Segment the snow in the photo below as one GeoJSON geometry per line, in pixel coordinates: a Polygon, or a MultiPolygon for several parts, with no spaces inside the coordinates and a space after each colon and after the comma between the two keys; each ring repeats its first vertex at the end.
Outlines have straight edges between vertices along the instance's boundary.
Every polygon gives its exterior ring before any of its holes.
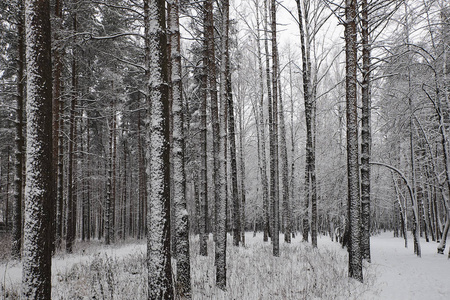
{"type": "Polygon", "coordinates": [[[432,300],[445,299],[449,299],[450,295],[450,285],[448,281],[450,277],[450,262],[447,258],[446,251],[445,255],[437,254],[437,248],[438,244],[433,242],[427,243],[421,238],[422,254],[421,259],[415,255],[413,249],[412,236],[408,237],[411,245],[410,248],[405,248],[403,239],[392,237],[392,233],[382,233],[381,235],[371,238],[372,264],[377,275],[375,285],[379,287],[380,291],[379,296],[367,299],[427,299],[432,300]]]}
{"type": "MultiPolygon", "coordinates": [[[[92,261],[96,255],[106,255],[110,257],[123,257],[137,253],[145,252],[145,244],[132,244],[118,247],[110,246],[104,246],[100,247],[96,246],[86,250],[80,250],[80,253],[57,255],[52,259],[52,286],[58,281],[54,279],[60,274],[66,273],[70,269],[76,264],[85,263],[92,261]]],[[[7,288],[14,286],[20,285],[22,274],[22,266],[20,262],[15,260],[9,262],[0,264],[0,286],[4,286],[7,288]]],[[[1,294],[1,288],[0,290],[0,296],[1,294]]]]}
{"type": "MultiPolygon", "coordinates": [[[[285,292],[277,287],[283,285],[282,280],[292,282],[284,285],[293,289],[306,277],[311,275],[295,268],[302,260],[318,257],[317,261],[307,261],[316,271],[324,274],[315,274],[317,279],[330,278],[340,278],[334,285],[345,283],[342,287],[343,294],[335,299],[347,299],[342,295],[349,294],[355,299],[375,299],[406,300],[425,299],[433,300],[448,299],[450,295],[450,285],[447,280],[450,276],[450,262],[445,255],[436,254],[437,243],[433,242],[427,243],[422,239],[422,258],[417,257],[413,252],[412,245],[406,249],[402,238],[393,238],[389,231],[371,238],[371,246],[372,264],[364,263],[364,284],[341,277],[346,277],[346,250],[326,236],[318,237],[318,251],[301,242],[301,235],[297,236],[290,245],[280,242],[281,258],[272,258],[270,244],[262,242],[262,234],[258,233],[255,239],[251,233],[247,233],[246,238],[247,244],[245,248],[229,247],[227,254],[233,258],[238,257],[238,262],[228,261],[229,294],[224,294],[210,285],[214,281],[213,255],[205,257],[198,256],[198,237],[194,237],[194,246],[191,250],[195,259],[191,260],[193,271],[193,291],[194,299],[201,299],[208,293],[219,299],[230,299],[234,288],[235,293],[246,293],[252,299],[252,290],[257,294],[263,290],[285,292]],[[330,263],[340,265],[335,269],[326,267],[330,263]],[[324,268],[317,268],[317,263],[322,263],[324,268]],[[269,275],[273,280],[257,282],[266,280],[269,275]],[[291,253],[298,253],[297,257],[291,253]],[[322,270],[329,270],[328,274],[322,270]]],[[[68,255],[62,254],[55,257],[52,264],[53,286],[60,282],[60,277],[68,273],[75,265],[92,262],[99,255],[105,255],[112,258],[124,258],[144,253],[147,245],[141,243],[107,247],[96,245],[91,245],[75,254],[68,255]]],[[[16,260],[0,264],[0,286],[4,285],[7,289],[20,286],[21,278],[21,265],[16,260]]],[[[316,296],[316,299],[329,299],[326,295],[322,298],[316,296]]],[[[294,293],[286,299],[295,299],[294,293]]],[[[212,247],[212,239],[210,235],[209,246],[212,247]]],[[[282,234],[279,241],[283,241],[282,234]]]]}

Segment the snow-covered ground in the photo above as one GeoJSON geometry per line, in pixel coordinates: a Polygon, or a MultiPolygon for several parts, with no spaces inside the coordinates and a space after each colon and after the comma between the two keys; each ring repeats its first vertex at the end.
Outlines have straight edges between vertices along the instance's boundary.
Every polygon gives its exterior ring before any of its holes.
{"type": "MultiPolygon", "coordinates": [[[[415,256],[412,249],[412,239],[408,240],[411,248],[405,249],[403,239],[392,237],[392,233],[383,233],[371,238],[372,264],[365,264],[364,273],[366,283],[362,285],[346,278],[346,251],[328,237],[319,237],[319,252],[302,243],[299,236],[289,245],[282,244],[280,259],[271,257],[271,245],[262,242],[260,233],[254,238],[249,232],[246,236],[247,247],[237,249],[229,246],[228,255],[233,261],[228,262],[229,292],[223,293],[214,288],[213,255],[205,258],[194,255],[192,262],[194,299],[347,299],[368,299],[411,300],[415,299],[436,300],[450,298],[450,262],[445,255],[438,255],[436,251],[437,243],[422,241],[422,258],[415,256]],[[336,282],[322,282],[317,287],[317,282],[327,280],[336,282]],[[316,282],[311,286],[302,282],[316,282]],[[331,289],[336,289],[335,298],[331,289]],[[319,293],[314,293],[319,289],[324,289],[319,293]],[[322,274],[311,274],[315,272],[322,274]]],[[[61,286],[74,286],[74,276],[76,272],[82,273],[92,269],[92,265],[96,258],[102,262],[103,267],[108,264],[108,258],[112,258],[115,262],[109,262],[113,269],[124,271],[110,280],[125,280],[126,276],[140,276],[140,271],[123,270],[117,267],[121,259],[132,258],[139,264],[145,251],[145,243],[136,244],[128,244],[105,248],[98,245],[85,246],[72,255],[58,255],[52,260],[53,284],[59,299],[69,299],[60,295],[68,295],[61,286]],[[140,255],[138,260],[133,258],[140,255]]],[[[0,264],[0,286],[8,290],[19,288],[21,276],[21,265],[16,261],[0,264]]],[[[106,281],[102,284],[100,279],[81,280],[75,275],[77,285],[86,284],[85,289],[92,289],[93,282],[102,288],[107,286],[106,281]]],[[[198,244],[194,238],[192,251],[196,253],[198,244]]],[[[0,288],[0,300],[5,291],[0,288]]],[[[211,254],[213,250],[211,241],[209,248],[211,254]]],[[[111,293],[117,294],[117,290],[111,293]]]]}
{"type": "Polygon", "coordinates": [[[372,267],[375,269],[376,278],[375,285],[380,291],[379,295],[370,299],[384,299],[397,300],[408,299],[427,300],[450,299],[450,260],[447,258],[448,246],[444,255],[437,254],[437,244],[433,242],[426,243],[424,239],[421,239],[422,258],[418,258],[413,252],[413,240],[410,236],[408,240],[409,248],[404,248],[404,240],[399,238],[393,238],[391,233],[383,233],[380,235],[371,238],[372,267]]]}

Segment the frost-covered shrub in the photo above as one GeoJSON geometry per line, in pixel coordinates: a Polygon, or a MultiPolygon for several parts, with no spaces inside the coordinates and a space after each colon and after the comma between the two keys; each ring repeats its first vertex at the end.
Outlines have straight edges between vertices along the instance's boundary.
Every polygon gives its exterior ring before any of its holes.
{"type": "Polygon", "coordinates": [[[95,254],[89,262],[75,264],[67,272],[58,274],[56,277],[59,282],[55,282],[52,295],[56,299],[124,299],[124,297],[132,299],[146,299],[146,290],[145,288],[147,280],[145,258],[145,254],[141,252],[137,252],[123,257],[119,258],[105,254],[95,254]]]}

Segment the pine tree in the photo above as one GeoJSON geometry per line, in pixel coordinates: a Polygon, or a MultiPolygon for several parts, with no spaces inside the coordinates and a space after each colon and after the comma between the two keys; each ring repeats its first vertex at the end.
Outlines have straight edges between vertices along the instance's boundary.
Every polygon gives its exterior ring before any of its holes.
{"type": "Polygon", "coordinates": [[[180,4],[179,0],[172,0],[169,4],[170,18],[169,27],[171,51],[171,70],[172,92],[173,136],[173,175],[174,179],[173,194],[175,209],[176,239],[176,257],[177,261],[176,290],[178,297],[182,299],[191,299],[191,282],[189,240],[189,220],[186,202],[186,185],[185,162],[185,139],[183,109],[181,55],[179,20],[179,14],[180,4]]]}
{"type": "Polygon", "coordinates": [[[148,179],[147,189],[148,193],[148,201],[147,224],[148,228],[147,239],[148,291],[148,299],[174,299],[172,280],[172,275],[170,237],[170,175],[169,162],[170,158],[169,137],[169,118],[170,114],[169,103],[167,43],[165,0],[146,0],[147,5],[144,13],[146,36],[149,56],[147,57],[148,83],[148,104],[149,110],[147,134],[147,158],[150,165],[147,167],[148,179]]]}
{"type": "Polygon", "coordinates": [[[23,299],[51,299],[51,246],[52,238],[51,233],[52,219],[51,208],[53,204],[52,193],[53,184],[52,165],[52,85],[50,11],[50,1],[42,0],[38,1],[32,0],[25,0],[25,7],[27,76],[27,143],[25,205],[24,245],[23,260],[22,291],[23,299]]]}
{"type": "Polygon", "coordinates": [[[361,242],[361,208],[359,187],[358,142],[357,90],[357,33],[356,29],[357,13],[357,0],[346,0],[345,13],[345,40],[346,44],[345,48],[346,56],[346,99],[347,121],[347,162],[348,184],[348,211],[349,233],[348,254],[349,252],[349,276],[363,282],[362,265],[361,242]]]}
{"type": "Polygon", "coordinates": [[[370,167],[369,163],[370,157],[370,146],[371,142],[370,127],[370,58],[369,29],[369,22],[368,17],[369,9],[367,0],[361,0],[361,23],[362,45],[362,82],[361,86],[362,94],[362,112],[361,125],[362,129],[361,134],[361,207],[362,229],[361,243],[363,259],[365,259],[370,262],[370,167]]]}
{"type": "Polygon", "coordinates": [[[278,65],[277,34],[277,20],[276,16],[277,12],[276,0],[271,0],[270,3],[271,23],[272,59],[272,99],[269,99],[272,103],[271,107],[272,111],[268,113],[272,115],[272,132],[271,167],[271,191],[273,210],[273,230],[272,234],[273,250],[273,255],[277,257],[280,255],[279,244],[279,180],[278,147],[278,74],[279,70],[278,65]]]}
{"type": "Polygon", "coordinates": [[[24,72],[25,62],[25,39],[24,8],[24,4],[23,0],[19,0],[18,5],[17,28],[18,34],[17,38],[18,42],[18,50],[17,83],[16,113],[15,128],[15,167],[14,190],[13,215],[12,234],[12,257],[17,258],[21,258],[22,240],[22,215],[23,185],[24,185],[23,178],[24,145],[23,127],[24,123],[23,119],[24,101],[24,86],[25,76],[24,72]]]}

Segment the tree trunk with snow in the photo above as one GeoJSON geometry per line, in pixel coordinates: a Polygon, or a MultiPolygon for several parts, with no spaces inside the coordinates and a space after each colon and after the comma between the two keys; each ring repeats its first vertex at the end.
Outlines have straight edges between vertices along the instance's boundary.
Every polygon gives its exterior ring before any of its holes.
{"type": "Polygon", "coordinates": [[[170,111],[169,107],[168,70],[166,21],[165,12],[165,0],[146,0],[147,3],[144,20],[150,55],[147,59],[148,79],[148,87],[149,125],[147,129],[147,157],[148,161],[147,172],[149,181],[147,185],[148,195],[148,201],[147,224],[148,228],[147,239],[148,291],[148,299],[174,299],[172,279],[170,236],[170,173],[169,162],[170,158],[169,137],[169,123],[170,111]]]}
{"type": "Polygon", "coordinates": [[[25,0],[27,79],[27,143],[25,203],[24,250],[23,254],[22,297],[26,299],[51,299],[51,243],[52,239],[51,232],[52,221],[51,208],[53,204],[52,193],[53,186],[52,161],[52,81],[50,11],[50,1],[25,0]]]}
{"type": "Polygon", "coordinates": [[[186,185],[185,162],[184,154],[185,152],[185,139],[183,109],[182,84],[181,56],[180,49],[179,11],[180,5],[179,0],[173,0],[169,3],[170,7],[170,19],[168,30],[170,34],[171,56],[172,108],[173,124],[172,128],[173,132],[173,145],[172,149],[173,153],[173,202],[175,206],[176,242],[175,246],[177,270],[176,277],[176,294],[179,299],[192,299],[191,289],[190,256],[189,247],[189,221],[186,202],[186,185]]]}
{"type": "Polygon", "coordinates": [[[222,31],[221,42],[222,48],[220,78],[221,105],[219,115],[219,120],[220,124],[219,133],[218,173],[219,186],[217,187],[219,196],[216,206],[216,233],[215,256],[216,278],[216,286],[225,291],[227,283],[226,253],[227,243],[227,216],[228,204],[226,178],[226,160],[227,138],[227,120],[229,105],[232,101],[231,86],[230,61],[229,52],[229,0],[222,0],[222,31]]]}
{"type": "Polygon", "coordinates": [[[371,144],[370,115],[371,112],[370,107],[370,55],[369,32],[369,21],[368,17],[369,13],[369,9],[367,0],[361,0],[361,24],[362,46],[362,79],[361,90],[362,106],[361,129],[361,212],[362,228],[361,239],[362,257],[370,262],[371,259],[370,254],[370,164],[369,166],[371,144]]]}
{"type": "Polygon", "coordinates": [[[360,184],[359,179],[358,142],[357,88],[357,33],[356,29],[357,9],[357,0],[346,0],[345,13],[345,32],[346,72],[346,99],[347,121],[347,163],[348,185],[348,205],[349,239],[348,247],[349,259],[349,277],[353,278],[362,282],[363,280],[361,246],[361,212],[360,193],[359,188],[360,184]]]}

